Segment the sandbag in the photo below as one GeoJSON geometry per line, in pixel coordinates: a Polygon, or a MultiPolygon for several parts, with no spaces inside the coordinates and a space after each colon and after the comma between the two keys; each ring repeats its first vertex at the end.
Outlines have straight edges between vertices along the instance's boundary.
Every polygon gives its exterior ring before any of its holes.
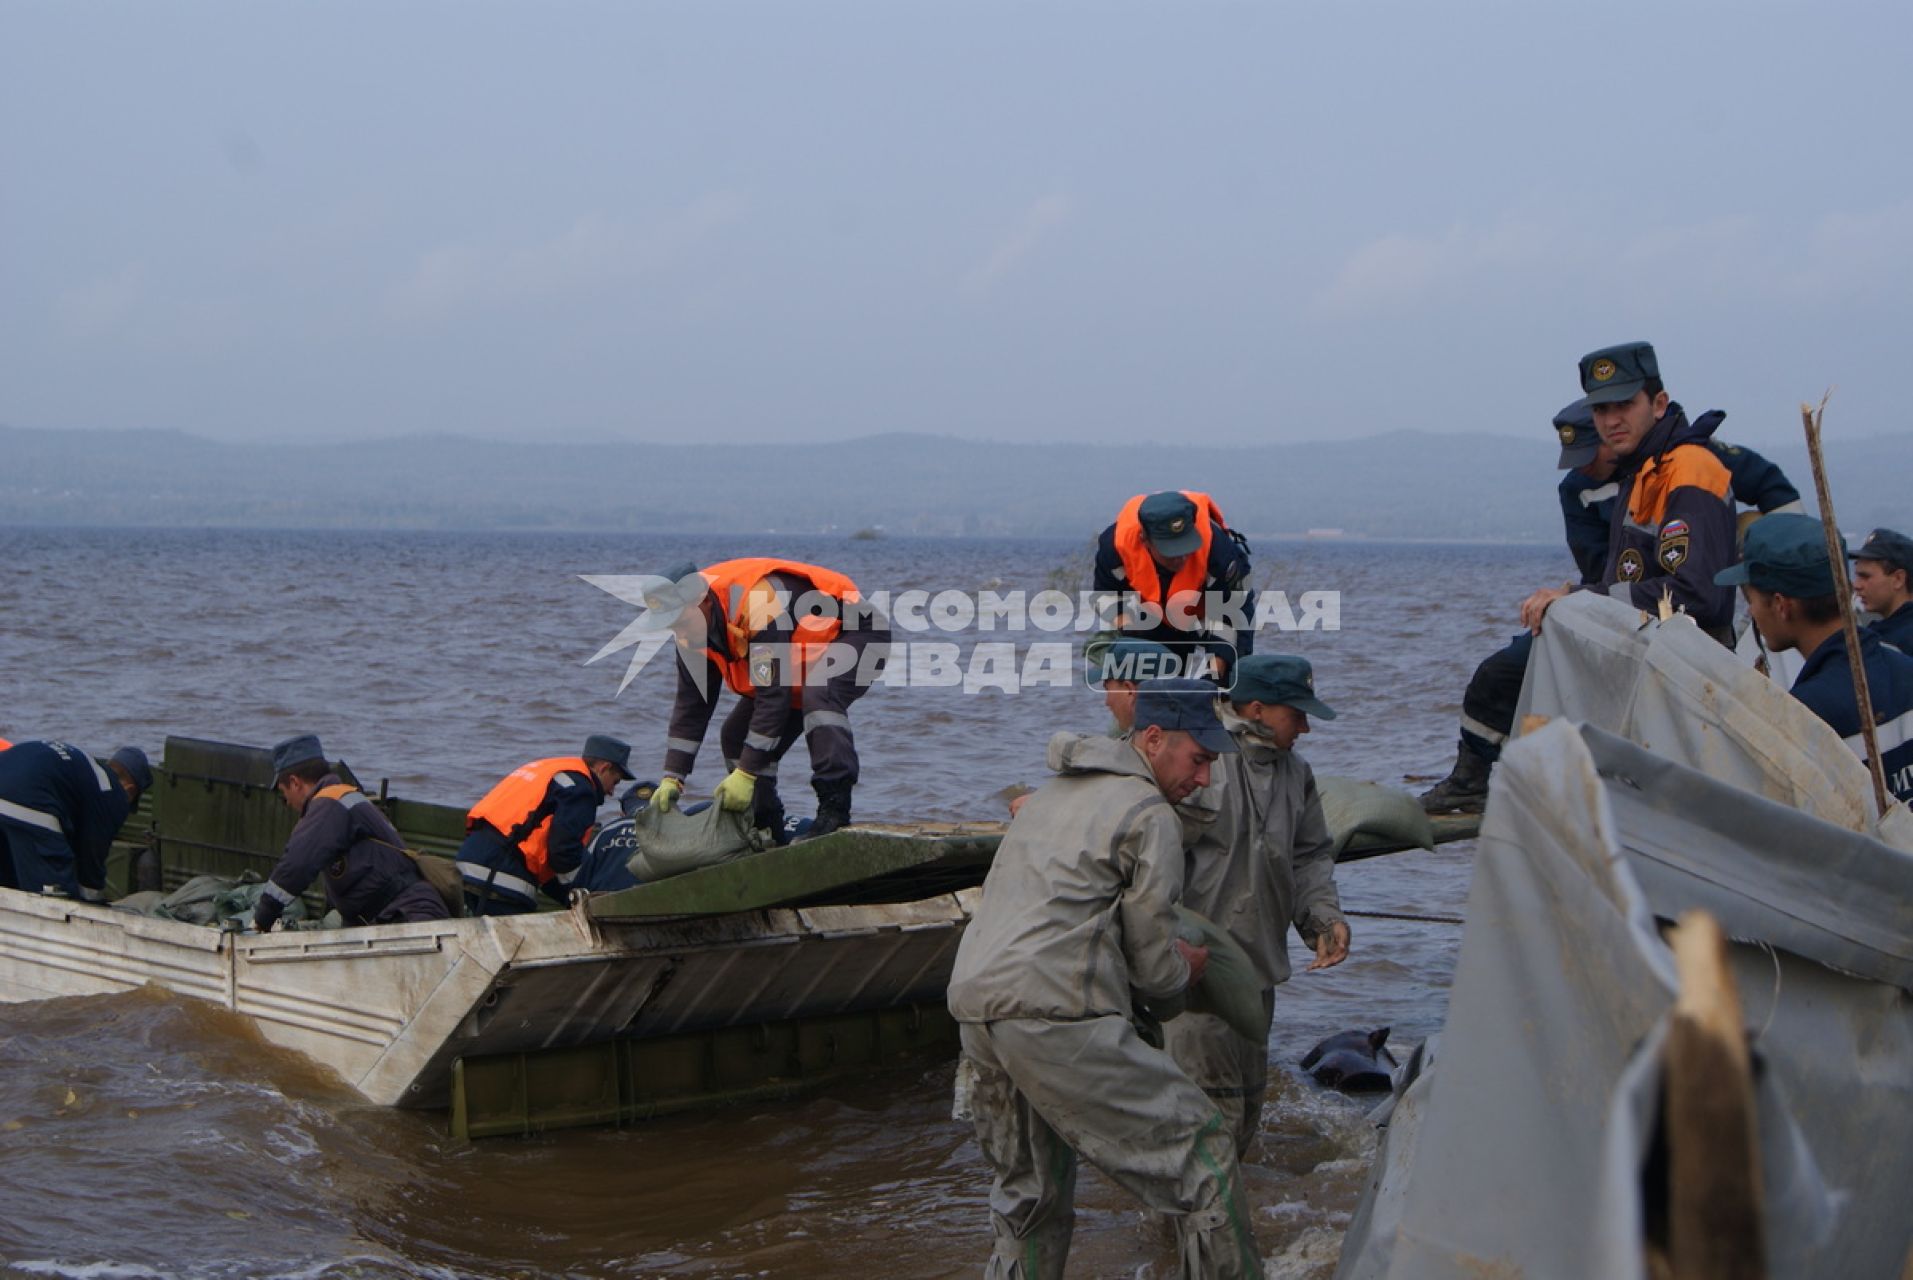
{"type": "Polygon", "coordinates": [[[1178,904],[1176,910],[1179,918],[1178,937],[1187,942],[1209,948],[1209,961],[1201,979],[1186,997],[1186,1009],[1216,1015],[1247,1040],[1262,1044],[1268,1032],[1267,1014],[1262,995],[1263,984],[1249,956],[1225,930],[1200,914],[1178,904]]]}
{"type": "Polygon", "coordinates": [[[446,907],[450,918],[462,918],[466,913],[463,878],[454,861],[450,858],[408,849],[403,850],[412,860],[422,879],[436,890],[446,907]]]}
{"type": "Polygon", "coordinates": [[[727,811],[713,802],[695,814],[675,808],[665,813],[650,805],[631,820],[639,851],[628,860],[627,869],[641,882],[650,882],[697,869],[730,861],[756,850],[748,813],[727,811]]]}
{"type": "Polygon", "coordinates": [[[1434,833],[1430,820],[1416,799],[1407,792],[1352,778],[1317,776],[1316,784],[1336,856],[1340,857],[1354,835],[1365,835],[1412,847],[1434,849],[1434,833]]]}

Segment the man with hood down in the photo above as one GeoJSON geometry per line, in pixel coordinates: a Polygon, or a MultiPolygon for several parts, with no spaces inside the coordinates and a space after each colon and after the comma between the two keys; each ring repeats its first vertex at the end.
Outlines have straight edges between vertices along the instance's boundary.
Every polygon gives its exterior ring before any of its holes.
{"type": "Polygon", "coordinates": [[[995,857],[980,902],[960,944],[949,989],[949,1008],[959,1023],[978,1145],[994,1173],[990,1213],[996,1242],[985,1275],[996,1280],[1053,1280],[1062,1276],[1072,1233],[1076,1161],[1082,1157],[1175,1223],[1183,1277],[1255,1277],[1261,1274],[1229,1126],[1213,1101],[1163,1051],[1143,1041],[1132,1020],[1138,1013],[1173,1018],[1207,962],[1207,950],[1178,940],[1175,907],[1183,888],[1183,835],[1174,805],[1209,782],[1209,765],[1236,746],[1215,715],[1213,684],[1188,678],[1144,681],[1138,688],[1132,734],[1124,740],[1061,734],[1051,741],[1049,764],[1059,775],[1022,805],[995,857]]]}

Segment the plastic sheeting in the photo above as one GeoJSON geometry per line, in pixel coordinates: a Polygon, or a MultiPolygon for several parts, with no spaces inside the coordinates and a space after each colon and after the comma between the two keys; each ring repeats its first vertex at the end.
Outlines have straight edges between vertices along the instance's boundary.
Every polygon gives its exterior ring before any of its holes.
{"type": "Polygon", "coordinates": [[[1648,748],[1658,756],[1853,831],[1870,832],[1903,849],[1913,850],[1913,815],[1897,804],[1883,827],[1875,827],[1877,811],[1867,767],[1826,723],[1791,696],[1787,689],[1749,666],[1682,616],[1654,622],[1633,606],[1594,593],[1576,593],[1553,604],[1533,648],[1515,723],[1532,714],[1597,726],[1648,748]]]}
{"type": "Polygon", "coordinates": [[[1913,1241],[1905,1193],[1913,1174],[1913,856],[1732,787],[1603,732],[1557,721],[1507,748],[1485,814],[1450,1009],[1436,1066],[1401,1076],[1368,1189],[1346,1236],[1338,1280],[1439,1280],[1443,1277],[1626,1280],[1645,1276],[1642,1172],[1660,1100],[1660,1048],[1678,980],[1657,924],[1693,907],[1713,911],[1733,942],[1729,953],[1755,1055],[1770,1274],[1778,1280],[1827,1276],[1898,1277],[1913,1241]]]}

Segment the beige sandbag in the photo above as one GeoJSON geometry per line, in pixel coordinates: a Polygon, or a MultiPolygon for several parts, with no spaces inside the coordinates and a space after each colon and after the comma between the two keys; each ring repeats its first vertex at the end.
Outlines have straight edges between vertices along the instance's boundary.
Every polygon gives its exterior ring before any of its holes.
{"type": "Polygon", "coordinates": [[[667,812],[650,805],[633,816],[633,830],[639,850],[627,860],[627,869],[643,884],[704,867],[724,863],[756,850],[748,813],[727,811],[714,802],[695,814],[675,808],[667,812]]]}
{"type": "Polygon", "coordinates": [[[1186,1009],[1220,1016],[1236,1032],[1252,1042],[1261,1043],[1267,1035],[1266,1012],[1262,995],[1262,981],[1249,957],[1225,930],[1200,914],[1178,904],[1176,908],[1179,919],[1178,936],[1184,941],[1209,948],[1208,964],[1201,979],[1186,997],[1186,1009]]]}
{"type": "Polygon", "coordinates": [[[1370,836],[1411,847],[1434,849],[1433,826],[1417,800],[1407,792],[1352,778],[1317,776],[1316,784],[1337,858],[1355,835],[1370,836]]]}

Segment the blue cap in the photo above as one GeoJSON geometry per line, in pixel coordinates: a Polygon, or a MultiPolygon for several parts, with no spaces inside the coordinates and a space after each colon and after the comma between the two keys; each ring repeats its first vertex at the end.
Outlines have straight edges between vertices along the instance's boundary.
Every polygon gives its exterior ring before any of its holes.
{"type": "Polygon", "coordinates": [[[1717,572],[1713,581],[1718,585],[1750,585],[1759,590],[1781,594],[1797,599],[1810,599],[1837,594],[1823,523],[1817,519],[1797,512],[1766,515],[1752,523],[1745,534],[1742,562],[1717,572]]]}
{"type": "Polygon", "coordinates": [[[1138,682],[1183,674],[1183,658],[1174,651],[1155,641],[1129,636],[1111,637],[1106,634],[1093,638],[1086,644],[1084,653],[1087,684],[1097,688],[1108,680],[1138,682]]]}
{"type": "Polygon", "coordinates": [[[1189,555],[1201,547],[1202,541],[1195,503],[1182,492],[1166,491],[1149,495],[1140,504],[1137,515],[1146,539],[1154,551],[1166,557],[1189,555]]]}
{"type": "Polygon", "coordinates": [[[1232,737],[1222,725],[1215,708],[1217,688],[1207,681],[1185,678],[1166,678],[1144,681],[1139,686],[1135,706],[1133,728],[1138,731],[1151,726],[1188,733],[1204,749],[1217,754],[1232,753],[1238,749],[1232,737]]]}
{"type": "Polygon", "coordinates": [[[111,753],[110,762],[125,769],[138,791],[143,794],[153,786],[153,777],[148,758],[140,748],[133,746],[123,746],[111,753]]]}
{"type": "Polygon", "coordinates": [[[587,737],[581,754],[585,758],[603,760],[613,765],[624,780],[635,777],[628,768],[630,748],[627,743],[607,735],[595,734],[587,737]]]}
{"type": "Polygon", "coordinates": [[[1561,447],[1558,467],[1563,470],[1587,465],[1595,459],[1600,443],[1599,437],[1594,427],[1591,407],[1586,397],[1582,397],[1560,410],[1552,419],[1561,447]]]}
{"type": "Polygon", "coordinates": [[[1241,705],[1253,702],[1290,706],[1307,714],[1329,721],[1337,717],[1334,711],[1315,697],[1311,664],[1301,656],[1276,654],[1250,654],[1236,663],[1233,686],[1228,695],[1232,703],[1241,705]]]}
{"type": "Polygon", "coordinates": [[[1889,571],[1902,570],[1913,574],[1913,538],[1890,529],[1880,528],[1869,533],[1861,548],[1847,552],[1849,559],[1877,561],[1887,566],[1889,571]]]}
{"type": "Polygon", "coordinates": [[[324,762],[325,756],[318,737],[314,735],[299,735],[283,741],[274,747],[272,753],[272,764],[273,774],[269,786],[277,788],[288,770],[316,760],[324,762]]]}
{"type": "Polygon", "coordinates": [[[1589,405],[1597,405],[1625,402],[1644,389],[1647,379],[1660,377],[1656,352],[1648,342],[1632,342],[1600,349],[1582,357],[1579,364],[1580,382],[1589,405]]]}

